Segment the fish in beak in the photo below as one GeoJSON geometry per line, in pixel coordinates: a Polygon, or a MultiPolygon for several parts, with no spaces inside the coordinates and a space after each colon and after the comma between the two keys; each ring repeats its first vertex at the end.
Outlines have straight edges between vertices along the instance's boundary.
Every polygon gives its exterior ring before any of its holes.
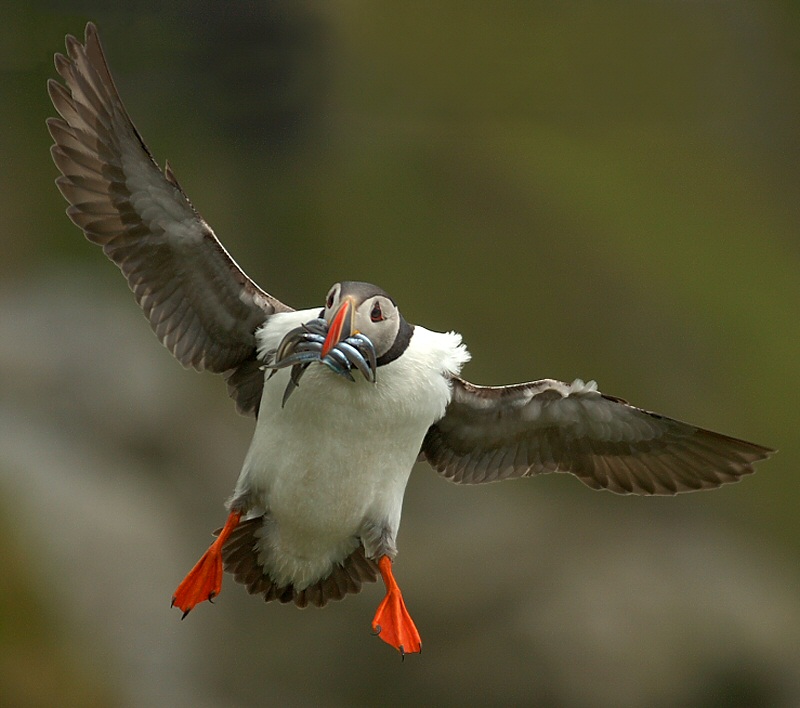
{"type": "Polygon", "coordinates": [[[292,392],[299,386],[300,380],[310,364],[317,361],[326,365],[335,373],[355,382],[351,371],[356,368],[369,382],[376,383],[377,358],[374,346],[370,339],[353,328],[354,304],[346,299],[333,315],[330,325],[326,319],[318,318],[305,323],[286,334],[275,353],[273,361],[268,368],[272,369],[269,378],[279,369],[291,367],[291,376],[282,400],[284,406],[292,392]]]}

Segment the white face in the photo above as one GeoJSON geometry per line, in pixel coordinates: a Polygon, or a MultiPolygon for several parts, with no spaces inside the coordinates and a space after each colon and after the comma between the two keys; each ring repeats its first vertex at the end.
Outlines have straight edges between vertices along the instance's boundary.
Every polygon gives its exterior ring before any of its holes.
{"type": "Polygon", "coordinates": [[[373,344],[378,358],[385,354],[395,342],[400,326],[400,316],[398,308],[387,296],[379,293],[370,294],[370,286],[361,283],[353,284],[343,292],[342,283],[335,283],[327,294],[323,316],[329,324],[337,313],[343,301],[348,300],[353,308],[352,328],[369,338],[373,344]]]}

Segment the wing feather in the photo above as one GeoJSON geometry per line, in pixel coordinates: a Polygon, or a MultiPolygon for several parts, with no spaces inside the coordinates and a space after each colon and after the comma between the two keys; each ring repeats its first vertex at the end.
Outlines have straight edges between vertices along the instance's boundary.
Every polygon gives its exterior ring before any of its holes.
{"type": "Polygon", "coordinates": [[[421,446],[424,458],[446,478],[458,483],[475,484],[552,472],[569,472],[594,489],[605,489],[621,494],[662,495],[711,488],[736,481],[753,471],[753,464],[775,452],[768,448],[699,428],[628,404],[622,399],[601,394],[594,383],[577,380],[571,384],[548,379],[506,387],[483,387],[452,377],[453,396],[444,417],[430,428],[421,446]]]}
{"type": "Polygon", "coordinates": [[[55,68],[65,83],[49,80],[48,93],[60,117],[48,119],[47,124],[54,142],[50,152],[61,174],[55,182],[68,203],[67,216],[120,268],[158,338],[184,366],[226,374],[231,394],[242,412],[255,412],[260,396],[261,374],[255,362],[255,330],[273,313],[292,309],[259,288],[236,264],[182,191],[170,167],[165,173],[159,168],[126,111],[111,77],[95,26],[88,23],[83,44],[70,35],[65,40],[67,55],[55,54],[55,68]]]}

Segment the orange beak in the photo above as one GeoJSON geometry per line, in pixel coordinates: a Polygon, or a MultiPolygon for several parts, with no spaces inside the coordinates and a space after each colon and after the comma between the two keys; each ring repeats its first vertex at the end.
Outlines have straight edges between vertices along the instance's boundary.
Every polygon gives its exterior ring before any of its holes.
{"type": "Polygon", "coordinates": [[[320,353],[320,357],[323,358],[328,354],[330,350],[343,340],[353,335],[353,320],[354,306],[351,298],[345,298],[338,309],[334,314],[325,340],[320,353]]]}

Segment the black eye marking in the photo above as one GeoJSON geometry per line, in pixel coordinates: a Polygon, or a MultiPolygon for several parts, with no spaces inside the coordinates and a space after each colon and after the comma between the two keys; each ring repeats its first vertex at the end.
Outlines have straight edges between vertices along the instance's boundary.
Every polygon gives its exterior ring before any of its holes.
{"type": "Polygon", "coordinates": [[[326,306],[329,310],[332,307],[334,299],[334,291],[332,290],[328,295],[328,297],[326,302],[326,306]]]}
{"type": "Polygon", "coordinates": [[[370,318],[372,322],[378,322],[384,320],[383,312],[378,301],[377,300],[374,304],[370,314],[370,318]]]}

